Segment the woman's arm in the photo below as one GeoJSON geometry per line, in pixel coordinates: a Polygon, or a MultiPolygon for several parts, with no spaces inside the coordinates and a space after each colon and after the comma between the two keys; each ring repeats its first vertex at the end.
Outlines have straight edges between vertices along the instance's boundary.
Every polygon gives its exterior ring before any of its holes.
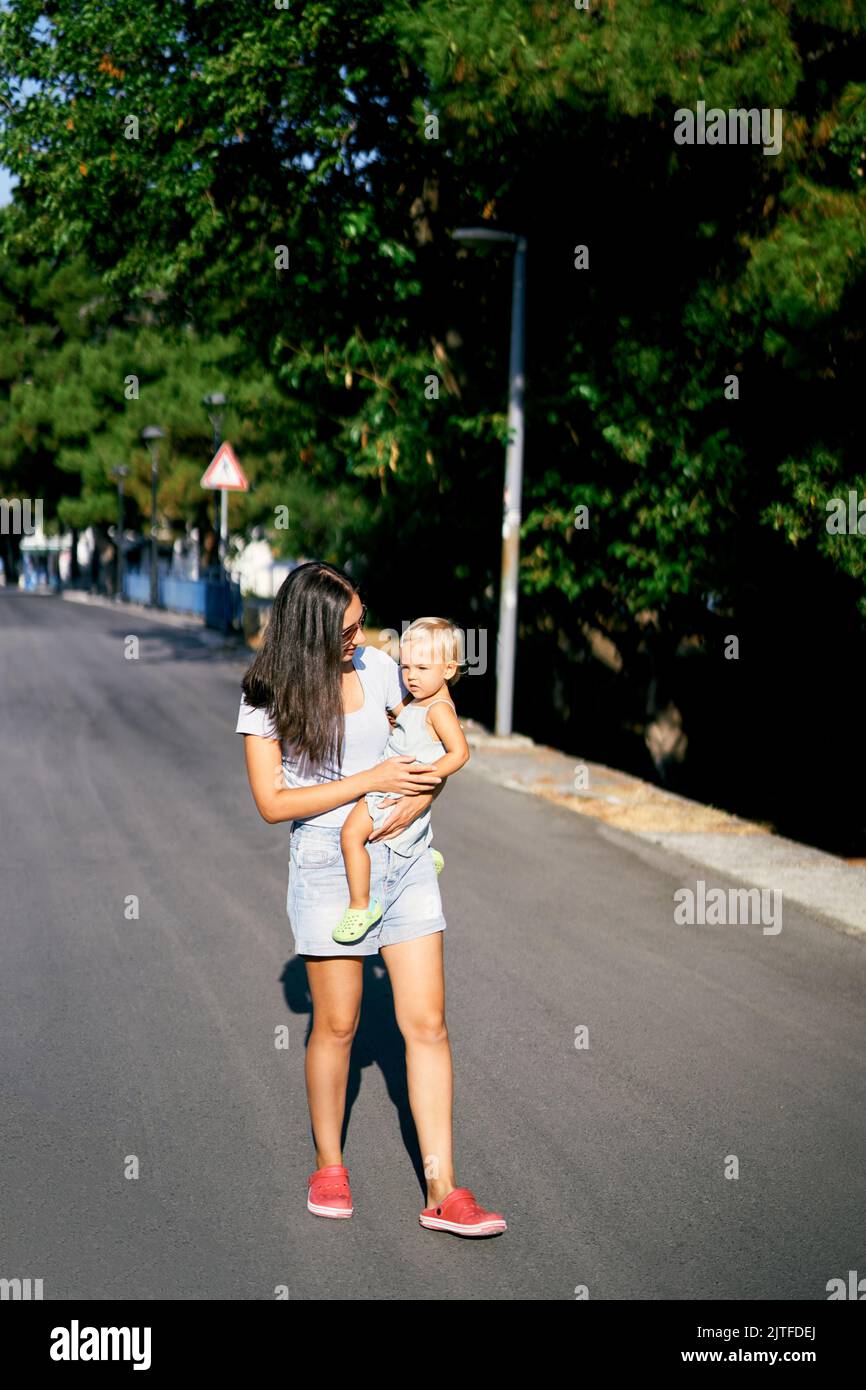
{"type": "Polygon", "coordinates": [[[382,807],[390,804],[393,813],[378,829],[374,829],[368,837],[368,842],[396,835],[428,808],[444,788],[447,778],[443,776],[441,782],[433,792],[404,795],[389,802],[386,798],[381,802],[382,807]]]}
{"type": "Polygon", "coordinates": [[[369,791],[385,789],[395,793],[395,783],[399,784],[398,795],[409,795],[414,802],[414,789],[419,788],[425,792],[435,784],[438,777],[429,767],[415,769],[410,766],[414,760],[409,756],[399,756],[385,761],[390,765],[380,764],[348,777],[301,788],[286,788],[284,784],[280,744],[278,740],[245,733],[244,738],[247,772],[253,799],[262,818],[270,824],[315,816],[357,799],[369,791]]]}

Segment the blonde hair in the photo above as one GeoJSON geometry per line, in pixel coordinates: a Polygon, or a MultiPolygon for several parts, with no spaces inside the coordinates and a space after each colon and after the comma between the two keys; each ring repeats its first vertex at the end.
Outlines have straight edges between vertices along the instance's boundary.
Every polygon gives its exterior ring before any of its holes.
{"type": "Polygon", "coordinates": [[[445,618],[432,616],[415,619],[400,637],[400,645],[413,636],[430,636],[432,640],[434,659],[446,663],[453,661],[457,663],[457,670],[446,682],[449,688],[454,687],[468,666],[463,651],[463,635],[461,629],[445,618]]]}

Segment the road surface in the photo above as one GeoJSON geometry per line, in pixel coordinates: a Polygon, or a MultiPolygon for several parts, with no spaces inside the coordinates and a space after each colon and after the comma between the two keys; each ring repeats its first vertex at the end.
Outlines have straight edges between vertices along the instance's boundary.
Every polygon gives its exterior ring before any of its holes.
{"type": "Polygon", "coordinates": [[[241,739],[233,732],[245,655],[215,656],[190,632],[114,610],[0,590],[0,800],[2,1053],[0,1278],[43,1278],[45,1298],[270,1300],[283,1284],[293,1299],[569,1300],[584,1285],[591,1299],[824,1299],[827,1280],[866,1270],[866,1061],[864,1057],[865,944],[786,904],[782,932],[766,936],[759,926],[676,926],[672,894],[695,879],[674,857],[554,805],[473,776],[471,762],[436,803],[433,831],[443,853],[448,1019],[456,1067],[455,1128],[457,1179],[510,1222],[505,1236],[472,1242],[420,1228],[423,1187],[388,979],[377,957],[367,960],[363,1016],[353,1052],[346,1154],[356,1212],[350,1222],[326,1222],[305,1211],[306,1177],[315,1165],[302,1072],[310,1003],[286,919],[287,830],[260,820],[246,786],[241,739]],[[140,637],[139,660],[124,659],[127,635],[140,637]],[[289,1050],[274,1048],[275,1031],[287,1024],[289,1050]]]}

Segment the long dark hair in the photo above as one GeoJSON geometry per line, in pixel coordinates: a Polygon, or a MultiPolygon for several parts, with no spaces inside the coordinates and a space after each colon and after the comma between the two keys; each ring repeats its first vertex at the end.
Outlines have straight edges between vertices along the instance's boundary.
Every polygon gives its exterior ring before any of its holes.
{"type": "Polygon", "coordinates": [[[276,735],[295,747],[299,756],[308,758],[311,767],[329,769],[337,777],[345,728],[341,686],[344,614],[358,587],[343,571],[322,561],[310,561],[297,566],[280,585],[260,648],[243,678],[242,689],[249,704],[266,710],[275,723],[276,735]]]}

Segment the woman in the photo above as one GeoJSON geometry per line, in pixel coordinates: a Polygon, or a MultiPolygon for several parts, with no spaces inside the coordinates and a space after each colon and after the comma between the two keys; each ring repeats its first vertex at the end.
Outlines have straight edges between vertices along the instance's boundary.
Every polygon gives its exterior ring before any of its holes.
{"type": "Polygon", "coordinates": [[[391,729],[386,710],[411,697],[391,656],[363,642],[364,609],[351,578],[334,566],[315,561],[294,568],[277,593],[263,642],[244,678],[237,732],[244,734],[247,772],[255,805],[268,824],[293,821],[287,906],[297,953],[304,958],[314,1012],[304,1068],[318,1168],[308,1177],[308,1209],[320,1216],[346,1218],[354,1211],[340,1144],[352,1043],[361,1013],[363,955],[379,952],[389,973],[398,1025],[405,1041],[409,1098],[427,1174],[427,1206],[418,1219],[427,1228],[471,1236],[491,1235],[507,1229],[502,1215],[482,1209],[469,1189],[456,1186],[452,1158],[452,1060],[444,1015],[443,918],[434,860],[426,849],[411,858],[393,853],[386,842],[428,808],[444,782],[427,767],[412,768],[412,757],[392,757],[380,762],[391,729]],[[335,943],[330,933],[349,899],[339,829],[357,799],[372,790],[393,795],[393,817],[370,835],[371,891],[382,906],[382,918],[358,945],[348,948],[335,943]]]}

